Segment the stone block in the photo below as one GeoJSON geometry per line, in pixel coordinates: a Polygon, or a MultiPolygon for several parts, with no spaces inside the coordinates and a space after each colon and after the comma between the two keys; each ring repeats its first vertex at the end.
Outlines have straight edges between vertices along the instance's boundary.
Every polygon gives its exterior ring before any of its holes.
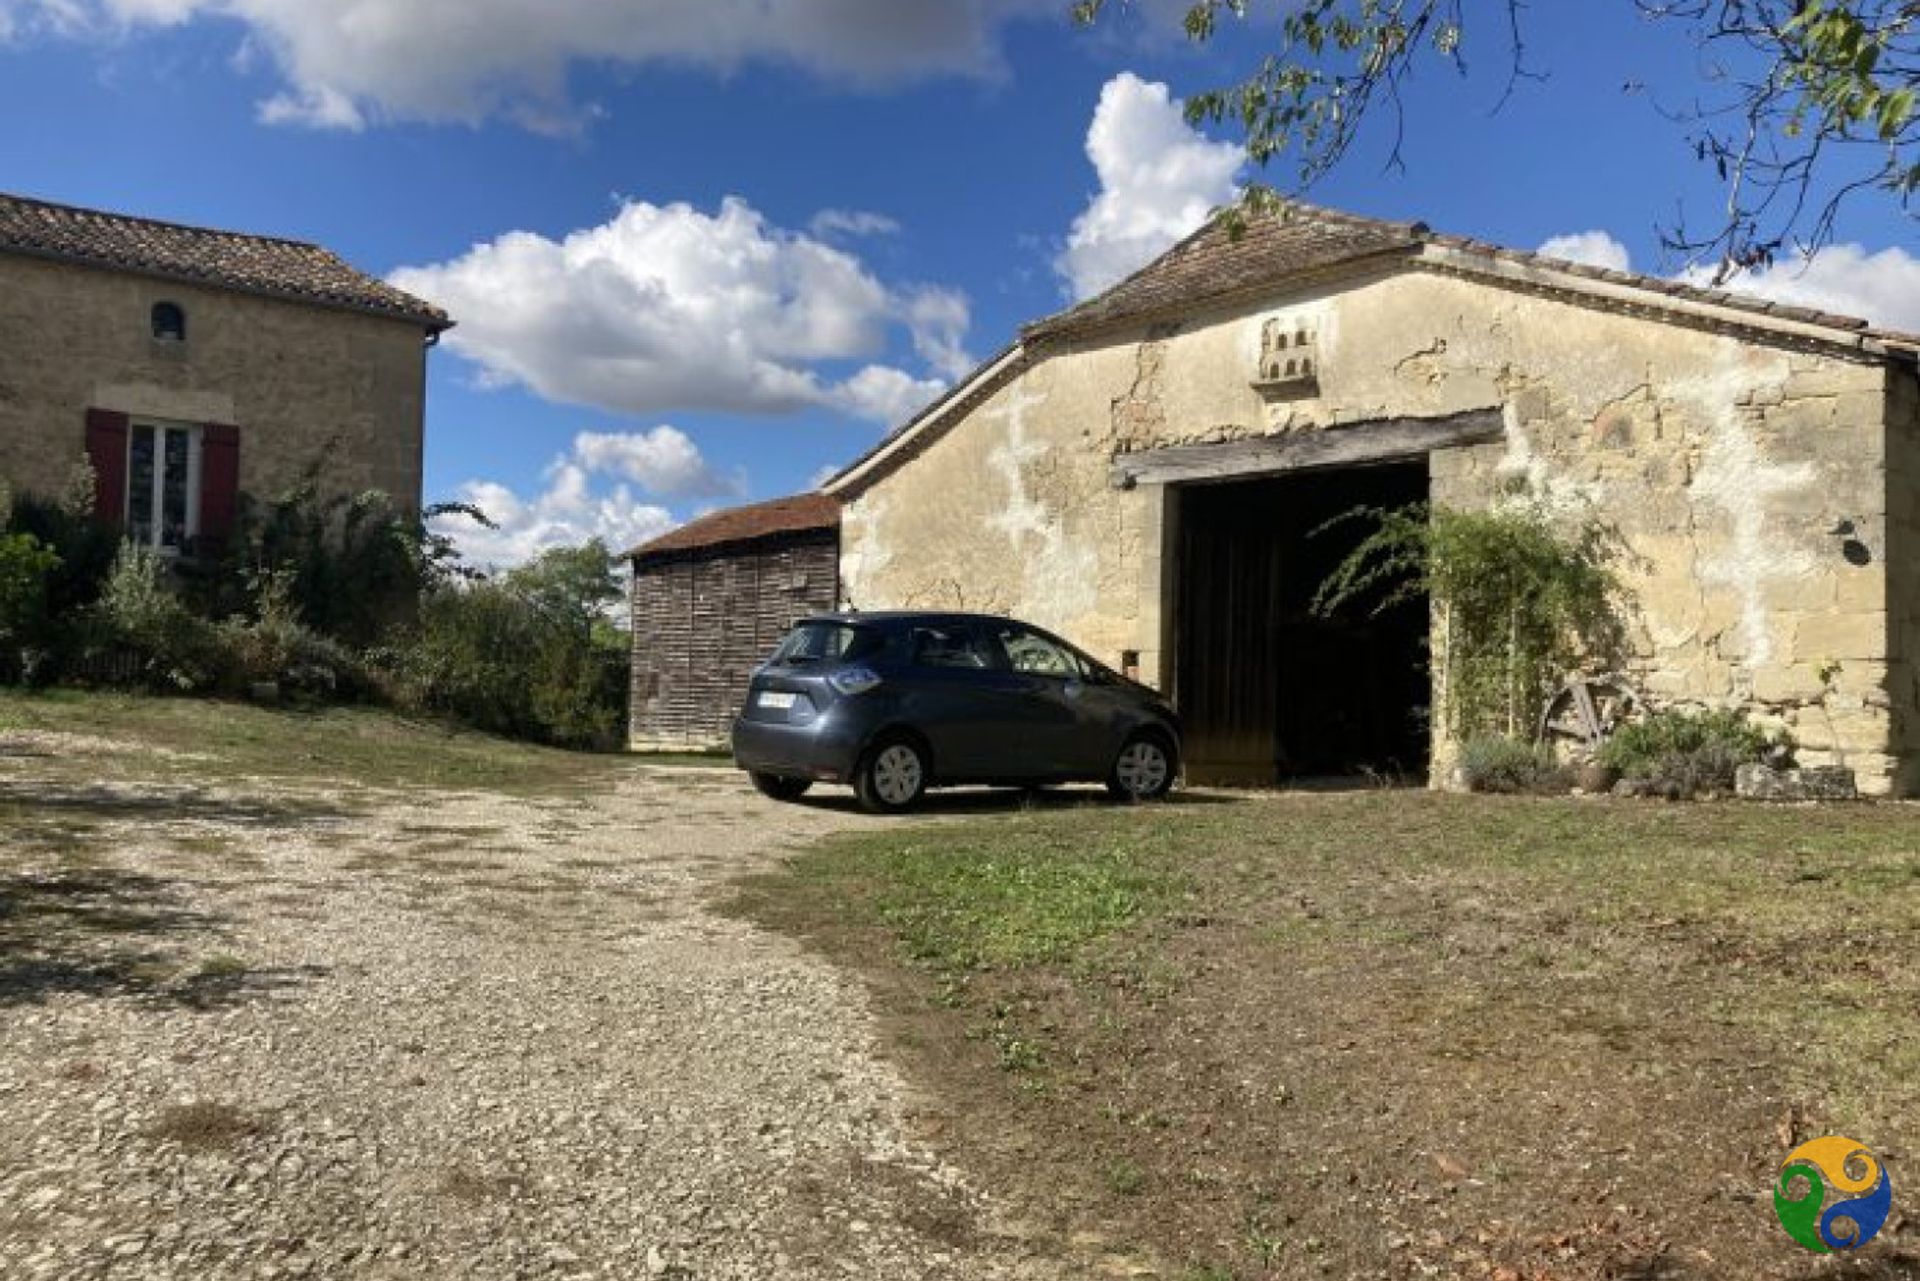
{"type": "Polygon", "coordinates": [[[1813,662],[1800,662],[1787,664],[1770,664],[1755,670],[1752,679],[1752,697],[1761,702],[1779,704],[1817,701],[1824,691],[1813,662]]]}
{"type": "Polygon", "coordinates": [[[1877,388],[1878,370],[1833,362],[1825,362],[1822,366],[1814,369],[1792,373],[1787,380],[1783,390],[1788,398],[1803,397],[1830,397],[1867,388],[1877,388]]]}
{"type": "Polygon", "coordinates": [[[1802,615],[1793,625],[1792,654],[1794,661],[1816,663],[1831,660],[1869,659],[1882,660],[1888,658],[1889,636],[1888,616],[1884,610],[1849,613],[1817,613],[1802,615]]]}
{"type": "Polygon", "coordinates": [[[1859,792],[1854,771],[1843,767],[1830,766],[1777,770],[1764,764],[1752,763],[1740,766],[1736,774],[1736,796],[1747,799],[1770,801],[1832,801],[1857,799],[1859,792]]]}

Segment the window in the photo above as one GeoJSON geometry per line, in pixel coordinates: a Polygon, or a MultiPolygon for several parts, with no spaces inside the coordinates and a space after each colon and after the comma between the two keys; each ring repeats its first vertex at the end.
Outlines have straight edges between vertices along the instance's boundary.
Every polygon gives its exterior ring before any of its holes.
{"type": "Polygon", "coordinates": [[[127,483],[125,522],[128,537],[135,543],[165,552],[180,552],[199,530],[202,448],[201,429],[189,426],[134,422],[128,433],[127,483]]]}
{"type": "Polygon", "coordinates": [[[769,662],[777,664],[798,665],[826,660],[856,661],[871,654],[880,647],[880,639],[871,629],[847,624],[823,621],[802,622],[793,628],[779,644],[769,662]]]}
{"type": "Polygon", "coordinates": [[[993,666],[986,647],[971,629],[959,627],[928,627],[915,627],[912,632],[914,663],[919,666],[937,668],[986,669],[993,666]]]}
{"type": "Polygon", "coordinates": [[[151,310],[151,325],[153,338],[161,341],[184,342],[186,338],[186,317],[182,307],[169,301],[155,303],[151,310]]]}
{"type": "Polygon", "coordinates": [[[1019,627],[1003,627],[996,632],[996,637],[1006,653],[1009,666],[1014,672],[1071,679],[1085,678],[1088,670],[1076,654],[1051,639],[1019,627]]]}

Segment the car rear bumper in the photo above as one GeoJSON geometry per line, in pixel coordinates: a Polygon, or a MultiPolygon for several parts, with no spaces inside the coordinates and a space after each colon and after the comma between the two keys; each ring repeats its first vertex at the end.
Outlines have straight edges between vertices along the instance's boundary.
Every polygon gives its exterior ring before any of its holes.
{"type": "Polygon", "coordinates": [[[731,736],[735,764],[748,771],[842,783],[851,780],[862,744],[854,727],[840,723],[831,714],[805,724],[791,724],[736,718],[731,736]]]}

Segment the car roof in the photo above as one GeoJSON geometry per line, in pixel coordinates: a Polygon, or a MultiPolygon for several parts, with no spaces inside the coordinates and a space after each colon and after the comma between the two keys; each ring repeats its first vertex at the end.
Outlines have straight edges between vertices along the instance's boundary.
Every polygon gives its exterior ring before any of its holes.
{"type": "Polygon", "coordinates": [[[1018,621],[996,615],[950,611],[904,610],[883,610],[879,611],[839,611],[808,616],[799,620],[801,624],[815,622],[834,623],[854,625],[895,625],[917,623],[942,623],[976,622],[995,623],[1018,621]]]}

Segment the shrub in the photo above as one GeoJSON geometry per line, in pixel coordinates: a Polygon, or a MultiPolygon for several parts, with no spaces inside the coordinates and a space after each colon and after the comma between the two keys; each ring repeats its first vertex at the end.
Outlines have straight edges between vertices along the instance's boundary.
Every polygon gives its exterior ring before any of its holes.
{"type": "Polygon", "coordinates": [[[582,547],[552,550],[497,580],[483,583],[445,580],[422,599],[417,626],[402,641],[381,653],[381,665],[391,678],[391,695],[404,706],[448,714],[484,729],[567,747],[603,749],[619,745],[624,717],[628,652],[625,637],[609,625],[606,611],[621,595],[612,557],[596,539],[582,547]]]}
{"type": "Polygon", "coordinates": [[[1470,791],[1486,793],[1529,794],[1557,794],[1566,792],[1570,785],[1569,776],[1546,745],[1529,743],[1498,735],[1483,735],[1467,740],[1460,749],[1459,766],[1461,777],[1470,791]]]}
{"type": "Polygon", "coordinates": [[[1738,766],[1761,760],[1777,749],[1790,749],[1791,741],[1784,735],[1773,736],[1750,722],[1739,712],[1727,710],[1696,712],[1668,708],[1619,727],[1601,748],[1597,760],[1629,780],[1648,780],[1657,792],[1681,798],[1717,791],[1732,791],[1738,766]]]}
{"type": "Polygon", "coordinates": [[[241,692],[257,683],[271,683],[285,691],[317,698],[339,699],[364,697],[371,688],[363,660],[349,648],[304,626],[293,603],[289,578],[285,574],[266,573],[255,582],[255,617],[251,620],[229,619],[219,627],[231,663],[225,684],[232,692],[241,692]]]}
{"type": "Polygon", "coordinates": [[[22,676],[31,679],[37,666],[38,646],[46,637],[50,624],[47,606],[47,583],[60,564],[60,557],[29,534],[0,534],[0,679],[22,676]]]}
{"type": "Polygon", "coordinates": [[[1339,517],[1323,529],[1354,519],[1371,519],[1376,526],[1321,584],[1313,605],[1322,614],[1371,596],[1375,612],[1424,594],[1438,607],[1444,647],[1439,653],[1447,731],[1461,739],[1497,734],[1512,737],[1533,727],[1551,694],[1577,669],[1614,667],[1626,649],[1621,583],[1613,567],[1622,552],[1617,533],[1592,520],[1570,525],[1537,503],[1509,505],[1490,511],[1467,511],[1417,504],[1393,510],[1361,508],[1339,517]]]}
{"type": "Polygon", "coordinates": [[[506,581],[448,586],[430,594],[421,604],[418,626],[398,644],[380,650],[377,660],[390,679],[390,695],[403,706],[447,714],[488,731],[574,748],[609,748],[618,744],[624,689],[625,651],[546,612],[506,581]]]}
{"type": "MultiPolygon", "coordinates": [[[[0,657],[0,679],[20,678],[34,683],[60,677],[76,655],[87,647],[90,612],[118,551],[119,535],[91,516],[91,472],[85,470],[63,496],[51,499],[29,494],[7,495],[0,486],[0,540],[29,540],[46,555],[34,557],[41,565],[30,574],[39,584],[9,605],[0,605],[0,630],[0,657]]],[[[10,554],[14,575],[24,573],[27,559],[26,543],[12,541],[10,554]]]]}
{"type": "Polygon", "coordinates": [[[385,493],[371,490],[352,495],[323,493],[323,465],[310,465],[296,485],[264,503],[243,494],[237,528],[214,565],[196,567],[192,593],[201,612],[213,618],[246,612],[262,574],[281,576],[289,601],[304,626],[351,646],[365,647],[412,623],[421,596],[460,576],[451,539],[429,528],[434,518],[457,510],[485,525],[491,524],[478,510],[464,504],[444,504],[416,513],[397,507],[385,493]]]}
{"type": "Polygon", "coordinates": [[[170,586],[170,568],[157,553],[126,542],[112,566],[94,613],[102,628],[93,643],[131,654],[138,681],[151,687],[191,692],[210,689],[232,668],[221,631],[189,610],[170,586]]]}

